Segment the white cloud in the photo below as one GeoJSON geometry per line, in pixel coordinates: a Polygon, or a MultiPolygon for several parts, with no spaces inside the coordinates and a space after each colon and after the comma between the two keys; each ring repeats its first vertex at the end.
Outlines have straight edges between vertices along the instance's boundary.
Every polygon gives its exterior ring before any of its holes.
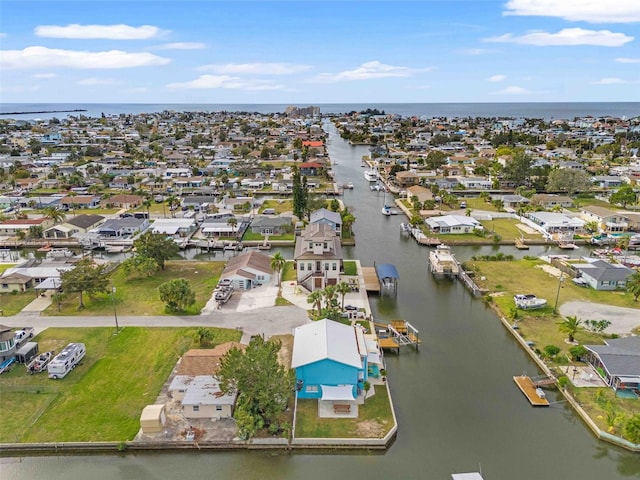
{"type": "Polygon", "coordinates": [[[506,80],[507,77],[505,75],[497,74],[487,78],[487,81],[492,82],[500,82],[506,80]]]}
{"type": "Polygon", "coordinates": [[[202,49],[206,48],[206,44],[201,42],[175,42],[156,46],[155,49],[166,49],[185,50],[189,50],[202,49]]]}
{"type": "Polygon", "coordinates": [[[76,82],[77,85],[87,86],[102,85],[115,85],[119,83],[118,81],[111,79],[92,77],[88,78],[82,79],[76,82]]]}
{"type": "Polygon", "coordinates": [[[35,35],[42,37],[55,38],[80,39],[100,39],[123,40],[142,40],[156,37],[164,33],[161,29],[155,26],[147,25],[136,27],[123,24],[111,25],[88,25],[70,24],[65,26],[51,25],[45,25],[36,27],[34,31],[35,35]]]}
{"type": "Polygon", "coordinates": [[[619,63],[630,64],[640,63],[640,58],[629,58],[619,57],[621,58],[616,58],[615,61],[619,63]]]}
{"type": "Polygon", "coordinates": [[[607,77],[596,81],[592,82],[593,85],[606,85],[629,84],[635,84],[640,83],[640,81],[635,81],[627,80],[615,77],[607,77]]]}
{"type": "Polygon", "coordinates": [[[493,50],[488,49],[476,48],[471,48],[467,49],[460,49],[456,51],[459,53],[465,55],[469,55],[476,56],[488,54],[493,53],[493,50]]]}
{"type": "Polygon", "coordinates": [[[0,38],[6,38],[7,36],[7,34],[3,32],[0,32],[0,38]]]}
{"type": "Polygon", "coordinates": [[[247,63],[245,64],[215,64],[205,65],[199,68],[200,71],[210,71],[217,74],[224,75],[287,75],[303,72],[313,68],[308,65],[284,63],[247,63]]]}
{"type": "Polygon", "coordinates": [[[170,59],[157,56],[147,52],[132,53],[116,50],[95,52],[57,49],[52,49],[41,46],[33,46],[20,50],[8,50],[0,51],[0,67],[10,69],[51,68],[100,69],[114,69],[164,65],[170,63],[170,59]]]}
{"type": "Polygon", "coordinates": [[[124,90],[127,93],[144,93],[148,92],[148,88],[144,87],[134,87],[124,90]]]}
{"type": "Polygon", "coordinates": [[[36,74],[32,75],[32,78],[41,79],[48,79],[57,77],[57,74],[53,73],[38,73],[40,74],[36,74]]]}
{"type": "Polygon", "coordinates": [[[395,66],[384,64],[378,61],[373,61],[364,63],[352,70],[343,71],[336,74],[328,73],[322,73],[313,80],[322,83],[328,83],[344,81],[364,80],[386,78],[396,78],[409,77],[420,71],[427,71],[430,69],[421,69],[419,70],[401,66],[395,66]]]}
{"type": "Polygon", "coordinates": [[[568,28],[555,33],[536,31],[519,36],[515,36],[510,33],[499,36],[483,39],[487,42],[512,43],[539,46],[571,46],[586,45],[610,47],[616,47],[621,46],[635,39],[622,33],[616,33],[606,30],[601,30],[597,31],[578,28],[568,28]]]}
{"type": "Polygon", "coordinates": [[[537,93],[523,87],[515,86],[509,86],[501,90],[489,93],[492,95],[531,95],[537,93]]]}
{"type": "Polygon", "coordinates": [[[227,89],[252,90],[252,91],[265,90],[279,90],[285,87],[279,84],[275,84],[269,81],[263,80],[247,79],[226,75],[202,75],[194,80],[186,82],[180,82],[168,84],[167,87],[173,89],[216,89],[220,88],[227,89]]]}
{"type": "Polygon", "coordinates": [[[636,0],[508,0],[504,15],[556,17],[571,21],[583,21],[591,23],[631,23],[640,21],[640,2],[636,0]]]}

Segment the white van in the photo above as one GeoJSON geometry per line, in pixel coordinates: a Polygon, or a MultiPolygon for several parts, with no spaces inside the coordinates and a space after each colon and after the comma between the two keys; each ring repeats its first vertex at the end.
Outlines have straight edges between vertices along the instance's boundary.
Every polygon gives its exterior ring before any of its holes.
{"type": "Polygon", "coordinates": [[[65,377],[82,359],[86,353],[85,343],[70,343],[48,364],[47,369],[49,378],[54,379],[60,379],[65,377]]]}

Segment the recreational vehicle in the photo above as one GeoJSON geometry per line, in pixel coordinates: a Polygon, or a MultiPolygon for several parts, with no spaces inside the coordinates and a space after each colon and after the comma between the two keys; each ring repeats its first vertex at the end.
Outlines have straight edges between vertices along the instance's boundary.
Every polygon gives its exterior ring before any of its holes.
{"type": "Polygon", "coordinates": [[[70,343],[49,363],[47,369],[49,378],[56,379],[64,378],[82,359],[86,352],[85,345],[81,343],[70,343]]]}

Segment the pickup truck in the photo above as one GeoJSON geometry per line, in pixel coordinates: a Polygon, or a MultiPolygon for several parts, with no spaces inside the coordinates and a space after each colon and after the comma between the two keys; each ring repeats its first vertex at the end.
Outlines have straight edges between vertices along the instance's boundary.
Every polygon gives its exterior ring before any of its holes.
{"type": "Polygon", "coordinates": [[[14,338],[14,342],[16,346],[20,345],[30,338],[34,336],[34,327],[23,327],[15,332],[14,338]]]}

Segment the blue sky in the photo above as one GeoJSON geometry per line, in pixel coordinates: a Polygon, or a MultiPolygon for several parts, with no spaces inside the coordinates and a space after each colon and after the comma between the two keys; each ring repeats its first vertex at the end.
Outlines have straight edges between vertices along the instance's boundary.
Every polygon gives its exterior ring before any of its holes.
{"type": "Polygon", "coordinates": [[[640,101],[640,0],[423,0],[407,2],[343,0],[307,1],[173,1],[169,0],[55,1],[2,0],[0,7],[0,99],[2,103],[25,102],[134,103],[270,103],[443,102],[640,101]]]}

